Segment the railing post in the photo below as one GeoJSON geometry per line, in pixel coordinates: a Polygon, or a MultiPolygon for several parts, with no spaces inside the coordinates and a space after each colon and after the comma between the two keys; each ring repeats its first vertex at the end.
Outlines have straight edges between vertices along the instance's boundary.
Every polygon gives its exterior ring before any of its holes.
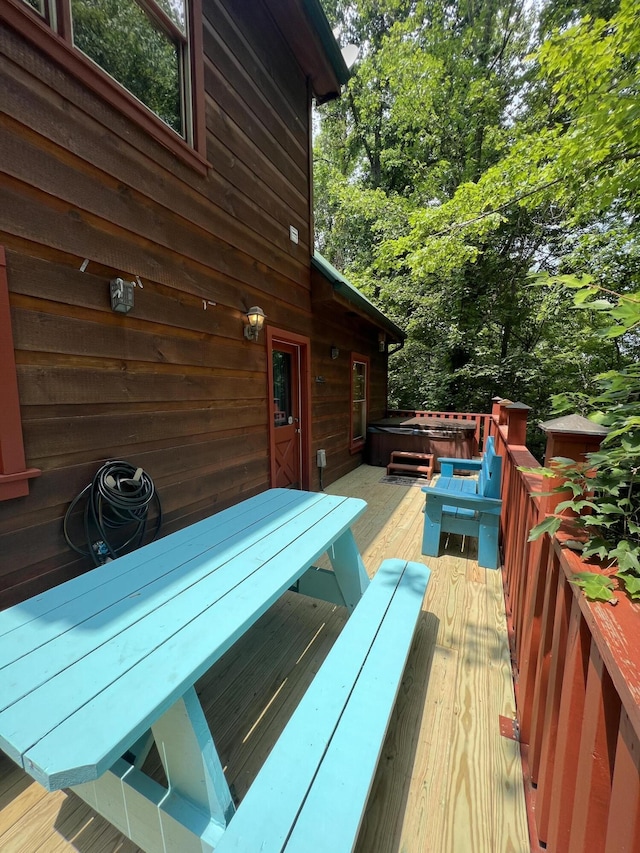
{"type": "MultiPolygon", "coordinates": [[[[575,460],[577,462],[585,462],[587,454],[597,451],[609,430],[577,414],[557,418],[538,425],[547,434],[547,441],[545,455],[545,466],[550,467],[550,459],[558,456],[575,460]]],[[[565,493],[557,493],[547,499],[547,512],[553,512],[556,504],[573,496],[569,491],[565,493]],[[555,505],[551,504],[555,499],[555,505]]],[[[561,476],[547,481],[547,492],[564,482],[561,476]]],[[[568,509],[560,514],[573,515],[568,509]]]]}
{"type": "Polygon", "coordinates": [[[496,418],[500,417],[499,416],[500,410],[500,404],[503,398],[499,397],[500,396],[496,396],[492,398],[492,406],[491,415],[496,418]]]}
{"type": "Polygon", "coordinates": [[[525,446],[528,414],[532,408],[521,402],[508,403],[505,408],[507,419],[507,442],[509,446],[525,446]]]}
{"type": "Polygon", "coordinates": [[[512,405],[512,401],[505,398],[500,400],[497,404],[498,410],[498,421],[499,425],[506,425],[508,420],[507,413],[507,406],[512,405]]]}

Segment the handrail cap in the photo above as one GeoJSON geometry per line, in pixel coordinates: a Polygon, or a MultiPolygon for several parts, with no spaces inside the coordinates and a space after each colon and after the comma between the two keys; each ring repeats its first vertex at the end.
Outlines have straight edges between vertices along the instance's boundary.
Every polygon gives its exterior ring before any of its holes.
{"type": "Polygon", "coordinates": [[[544,432],[565,433],[571,433],[585,435],[604,436],[609,432],[609,428],[600,425],[578,414],[571,414],[544,422],[540,422],[539,426],[544,432]]]}

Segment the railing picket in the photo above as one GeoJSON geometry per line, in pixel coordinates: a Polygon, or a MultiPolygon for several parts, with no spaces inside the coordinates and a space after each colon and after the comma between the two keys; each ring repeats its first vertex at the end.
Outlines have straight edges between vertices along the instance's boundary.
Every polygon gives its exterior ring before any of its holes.
{"type": "Polygon", "coordinates": [[[580,610],[578,600],[574,597],[572,607],[567,646],[567,654],[562,689],[555,753],[548,835],[541,838],[551,853],[566,853],[570,834],[580,746],[580,723],[583,717],[585,699],[587,667],[591,637],[580,610]]]}
{"type": "Polygon", "coordinates": [[[621,704],[595,642],[591,642],[582,729],[570,839],[567,853],[604,853],[610,802],[617,733],[619,728],[621,704]]]}
{"type": "Polygon", "coordinates": [[[548,835],[549,820],[554,774],[556,770],[556,746],[566,659],[570,619],[574,598],[573,594],[557,562],[558,577],[551,657],[551,665],[548,681],[543,731],[537,775],[538,790],[536,803],[537,807],[537,824],[540,837],[545,839],[548,835]]]}
{"type": "Polygon", "coordinates": [[[534,692],[541,633],[546,629],[544,614],[546,583],[547,574],[546,569],[549,556],[548,540],[543,539],[531,544],[535,557],[531,567],[528,587],[529,591],[525,611],[526,615],[524,624],[520,630],[522,637],[517,658],[518,663],[517,694],[521,739],[528,745],[531,741],[531,705],[534,692]]]}
{"type": "Polygon", "coordinates": [[[622,708],[616,749],[611,799],[606,837],[605,853],[634,853],[640,849],[640,743],[626,712],[622,708]]]}
{"type": "Polygon", "coordinates": [[[523,737],[527,736],[526,741],[529,745],[529,763],[532,781],[537,784],[542,740],[544,730],[543,723],[546,709],[548,685],[552,659],[556,606],[559,599],[558,594],[559,577],[561,573],[558,561],[554,556],[546,571],[540,574],[546,575],[543,609],[539,625],[535,672],[533,680],[533,693],[526,697],[525,706],[527,713],[523,714],[521,726],[523,737]]]}

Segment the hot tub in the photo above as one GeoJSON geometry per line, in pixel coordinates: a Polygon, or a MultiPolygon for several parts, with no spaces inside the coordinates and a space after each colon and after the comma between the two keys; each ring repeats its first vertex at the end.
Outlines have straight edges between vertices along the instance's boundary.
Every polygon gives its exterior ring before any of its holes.
{"type": "Polygon", "coordinates": [[[386,468],[393,450],[431,453],[434,457],[434,471],[440,471],[437,457],[472,458],[477,452],[475,438],[476,422],[435,417],[397,417],[382,419],[369,424],[367,431],[367,449],[366,460],[368,464],[386,468]]]}

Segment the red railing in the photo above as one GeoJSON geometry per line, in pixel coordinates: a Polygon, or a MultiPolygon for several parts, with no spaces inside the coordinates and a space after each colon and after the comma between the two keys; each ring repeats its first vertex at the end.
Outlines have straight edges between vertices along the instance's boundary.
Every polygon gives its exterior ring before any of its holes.
{"type": "MultiPolygon", "coordinates": [[[[563,853],[636,853],[640,850],[640,607],[616,591],[617,605],[588,601],[571,580],[574,574],[587,568],[575,553],[562,545],[564,535],[527,542],[529,531],[550,510],[550,499],[535,494],[543,490],[540,474],[520,472],[519,467],[540,467],[524,445],[527,408],[516,404],[495,405],[490,428],[504,462],[501,538],[504,556],[503,577],[515,675],[517,712],[528,799],[532,849],[563,853]]],[[[562,436],[560,441],[548,432],[547,458],[558,454],[580,459],[585,453],[585,435],[562,436]]]]}

